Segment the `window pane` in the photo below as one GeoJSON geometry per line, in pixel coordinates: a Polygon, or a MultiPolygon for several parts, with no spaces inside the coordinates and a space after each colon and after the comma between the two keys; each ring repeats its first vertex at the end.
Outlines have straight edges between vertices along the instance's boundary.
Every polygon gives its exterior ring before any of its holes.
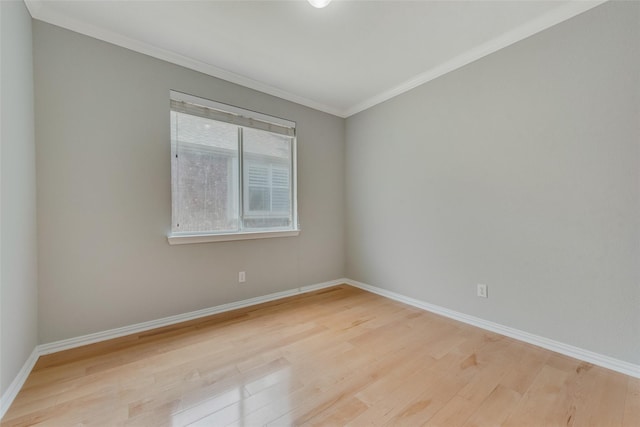
{"type": "Polygon", "coordinates": [[[268,211],[270,206],[269,187],[249,187],[249,205],[248,209],[250,212],[263,211],[268,211]]]}
{"type": "Polygon", "coordinates": [[[269,170],[268,166],[263,165],[249,162],[247,165],[248,184],[250,187],[257,186],[269,186],[269,170]]]}
{"type": "Polygon", "coordinates": [[[173,218],[172,232],[222,232],[237,231],[239,226],[238,215],[238,130],[237,126],[208,119],[172,111],[172,166],[173,218]]]}
{"type": "Polygon", "coordinates": [[[254,129],[244,128],[243,132],[244,186],[244,227],[248,229],[273,228],[287,228],[292,226],[292,212],[291,155],[292,137],[285,136],[254,129]]]}
{"type": "Polygon", "coordinates": [[[272,201],[272,208],[273,212],[284,213],[288,214],[290,205],[289,197],[289,193],[288,189],[278,188],[273,188],[272,201]]]}

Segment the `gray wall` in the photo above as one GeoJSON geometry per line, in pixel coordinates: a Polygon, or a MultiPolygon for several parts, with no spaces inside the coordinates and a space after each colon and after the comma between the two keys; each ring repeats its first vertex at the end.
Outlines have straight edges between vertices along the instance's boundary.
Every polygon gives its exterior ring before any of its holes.
{"type": "Polygon", "coordinates": [[[4,394],[35,347],[38,339],[37,320],[36,223],[36,189],[33,91],[31,18],[22,1],[0,1],[1,79],[0,83],[1,103],[0,169],[1,173],[0,207],[0,394],[4,394]]]}
{"type": "Polygon", "coordinates": [[[39,323],[41,342],[60,340],[343,277],[345,263],[344,236],[344,120],[323,113],[34,20],[34,38],[39,247],[39,323]],[[176,90],[296,121],[298,130],[299,212],[302,231],[299,237],[171,246],[165,240],[171,222],[170,175],[169,89],[176,90]],[[237,274],[246,270],[247,284],[237,284],[237,274]]]}
{"type": "Polygon", "coordinates": [[[349,278],[636,364],[640,361],[640,2],[608,3],[346,120],[347,274],[349,278]],[[474,296],[477,282],[489,285],[489,299],[474,296]]]}

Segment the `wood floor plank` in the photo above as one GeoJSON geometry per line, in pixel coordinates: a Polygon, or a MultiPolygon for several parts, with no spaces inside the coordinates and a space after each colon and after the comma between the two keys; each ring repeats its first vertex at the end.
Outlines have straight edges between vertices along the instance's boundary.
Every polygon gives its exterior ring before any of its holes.
{"type": "Polygon", "coordinates": [[[503,425],[508,426],[519,426],[558,425],[566,425],[566,420],[568,416],[563,405],[558,400],[562,394],[568,378],[570,377],[571,373],[556,368],[551,366],[545,365],[537,376],[531,387],[518,403],[509,417],[503,425]]]}
{"type": "Polygon", "coordinates": [[[640,380],[442,317],[345,285],[297,296],[98,343],[41,357],[0,424],[4,426],[221,426],[376,426],[625,426],[640,426],[640,380]]]}
{"type": "Polygon", "coordinates": [[[519,393],[504,386],[498,385],[492,391],[489,395],[478,407],[478,408],[467,421],[463,427],[473,427],[498,426],[502,424],[510,414],[512,409],[522,396],[519,393]]]}
{"type": "Polygon", "coordinates": [[[525,350],[519,356],[517,362],[509,369],[499,383],[507,388],[517,392],[522,396],[527,391],[542,368],[549,357],[549,352],[543,349],[527,344],[519,343],[525,350]]]}
{"type": "Polygon", "coordinates": [[[640,422],[640,379],[628,378],[628,383],[625,404],[625,410],[623,418],[623,427],[628,427],[637,426],[640,422]]]}
{"type": "Polygon", "coordinates": [[[477,405],[459,396],[455,396],[451,399],[430,418],[420,425],[432,427],[462,426],[477,408],[477,405]]]}

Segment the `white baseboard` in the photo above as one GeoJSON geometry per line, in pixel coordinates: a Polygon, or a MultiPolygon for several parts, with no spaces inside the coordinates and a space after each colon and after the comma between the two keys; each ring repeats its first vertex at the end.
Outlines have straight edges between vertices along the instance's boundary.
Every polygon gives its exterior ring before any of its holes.
{"type": "Polygon", "coordinates": [[[452,310],[370,285],[345,278],[342,282],[361,289],[443,316],[528,343],[609,369],[618,372],[640,379],[640,365],[634,364],[597,353],[540,336],[479,318],[452,310]]]}
{"type": "Polygon", "coordinates": [[[301,287],[235,302],[230,303],[195,311],[154,320],[73,338],[40,345],[38,346],[40,355],[45,355],[86,345],[121,337],[167,326],[212,315],[226,312],[259,304],[321,289],[346,283],[341,279],[301,287]]]}
{"type": "Polygon", "coordinates": [[[39,358],[38,347],[36,346],[14,379],[0,399],[0,421],[21,389],[30,373],[39,358]]]}
{"type": "Polygon", "coordinates": [[[640,378],[640,366],[529,333],[408,297],[394,292],[349,279],[345,278],[301,287],[191,312],[96,333],[36,346],[18,374],[0,400],[0,421],[17,395],[40,356],[141,332],[175,324],[182,322],[259,304],[342,284],[346,284],[428,311],[487,330],[544,348],[634,377],[640,378]]]}
{"type": "Polygon", "coordinates": [[[343,279],[331,281],[310,285],[235,302],[178,315],[166,317],[161,319],[145,322],[118,328],[36,346],[18,374],[5,393],[1,396],[0,416],[1,420],[22,387],[36,362],[40,356],[125,336],[208,316],[263,303],[338,285],[346,283],[343,279]]]}

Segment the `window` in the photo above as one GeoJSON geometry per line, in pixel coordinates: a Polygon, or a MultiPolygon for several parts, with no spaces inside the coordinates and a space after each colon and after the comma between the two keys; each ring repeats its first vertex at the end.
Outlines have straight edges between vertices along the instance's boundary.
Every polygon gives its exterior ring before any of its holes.
{"type": "Polygon", "coordinates": [[[296,196],[296,152],[295,123],[282,119],[171,91],[171,133],[172,227],[169,239],[170,244],[298,235],[296,196]]]}

